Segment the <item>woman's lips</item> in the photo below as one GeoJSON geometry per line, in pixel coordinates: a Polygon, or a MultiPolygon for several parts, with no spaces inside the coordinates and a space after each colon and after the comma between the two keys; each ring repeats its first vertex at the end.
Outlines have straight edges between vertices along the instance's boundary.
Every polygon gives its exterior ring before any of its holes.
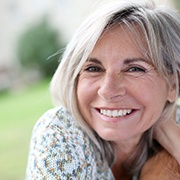
{"type": "Polygon", "coordinates": [[[100,108],[93,108],[96,112],[98,116],[99,116],[101,120],[106,121],[112,122],[116,122],[120,121],[129,119],[134,114],[137,110],[138,109],[124,108],[117,108],[119,109],[114,108],[110,108],[100,107],[102,108],[98,107],[100,108]]]}

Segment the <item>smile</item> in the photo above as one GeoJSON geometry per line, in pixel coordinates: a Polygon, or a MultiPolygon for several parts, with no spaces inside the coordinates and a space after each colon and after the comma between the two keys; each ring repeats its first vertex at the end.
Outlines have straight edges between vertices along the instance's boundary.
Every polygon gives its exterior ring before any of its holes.
{"type": "Polygon", "coordinates": [[[110,110],[100,109],[100,113],[105,116],[110,117],[120,117],[127,116],[127,115],[131,114],[132,110],[132,109],[117,110],[110,110]]]}

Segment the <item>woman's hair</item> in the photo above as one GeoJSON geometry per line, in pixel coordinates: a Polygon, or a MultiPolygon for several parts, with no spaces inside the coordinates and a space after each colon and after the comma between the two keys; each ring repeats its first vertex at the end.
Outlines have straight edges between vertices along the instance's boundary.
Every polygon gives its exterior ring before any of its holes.
{"type": "MultiPolygon", "coordinates": [[[[142,45],[142,40],[137,40],[138,45],[154,66],[159,74],[164,77],[169,85],[172,85],[172,74],[173,76],[173,84],[177,90],[177,97],[179,92],[179,74],[180,52],[180,18],[177,12],[164,7],[157,7],[151,2],[135,3],[134,1],[116,2],[113,1],[101,7],[88,17],[84,22],[77,30],[67,46],[62,58],[61,62],[51,82],[51,89],[53,100],[56,105],[63,105],[72,115],[78,124],[90,137],[94,143],[98,146],[101,151],[105,161],[112,165],[114,158],[113,149],[110,142],[107,142],[101,139],[88,125],[79,112],[76,91],[79,72],[80,72],[82,67],[87,60],[95,45],[104,32],[114,26],[120,26],[122,25],[128,27],[134,36],[137,36],[133,30],[137,26],[142,35],[142,39],[147,45],[146,50],[142,45]]],[[[130,160],[132,166],[128,166],[134,171],[138,171],[149,156],[149,149],[153,149],[152,131],[153,127],[142,135],[142,138],[130,160]]],[[[162,117],[169,117],[175,108],[175,102],[171,103],[167,102],[163,112],[162,117]]]]}

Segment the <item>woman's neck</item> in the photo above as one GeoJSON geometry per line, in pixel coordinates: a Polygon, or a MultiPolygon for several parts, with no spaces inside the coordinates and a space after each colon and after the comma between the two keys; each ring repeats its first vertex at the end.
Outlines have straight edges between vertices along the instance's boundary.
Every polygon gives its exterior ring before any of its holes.
{"type": "Polygon", "coordinates": [[[119,142],[115,144],[114,143],[114,148],[116,156],[116,158],[115,162],[111,168],[113,173],[116,180],[121,179],[125,180],[129,180],[131,179],[131,175],[129,175],[125,169],[124,170],[123,165],[125,162],[131,155],[134,151],[135,148],[140,140],[140,137],[137,137],[130,141],[119,142]]]}
{"type": "MultiPolygon", "coordinates": [[[[116,180],[123,179],[123,180],[127,180],[131,179],[131,176],[129,175],[128,174],[124,168],[123,167],[124,162],[128,159],[129,155],[129,153],[128,152],[124,152],[120,151],[122,152],[116,152],[116,160],[111,169],[116,180]]],[[[117,151],[116,149],[115,151],[117,151]]]]}

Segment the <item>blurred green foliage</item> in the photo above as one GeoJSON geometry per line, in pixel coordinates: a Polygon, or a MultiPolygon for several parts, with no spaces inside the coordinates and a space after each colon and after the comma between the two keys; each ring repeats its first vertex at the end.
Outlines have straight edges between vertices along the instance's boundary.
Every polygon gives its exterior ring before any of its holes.
{"type": "Polygon", "coordinates": [[[176,8],[180,10],[179,7],[180,9],[180,0],[174,0],[174,1],[177,6],[176,8]]]}
{"type": "Polygon", "coordinates": [[[62,41],[60,41],[60,37],[58,33],[49,25],[48,21],[44,18],[41,23],[35,26],[33,26],[28,29],[22,35],[19,40],[18,45],[18,51],[17,49],[18,58],[23,67],[30,68],[35,68],[41,71],[43,75],[47,77],[49,76],[51,77],[54,73],[57,67],[59,62],[58,63],[61,53],[61,51],[57,54],[55,54],[59,49],[60,51],[63,47],[64,46],[62,41]]]}

